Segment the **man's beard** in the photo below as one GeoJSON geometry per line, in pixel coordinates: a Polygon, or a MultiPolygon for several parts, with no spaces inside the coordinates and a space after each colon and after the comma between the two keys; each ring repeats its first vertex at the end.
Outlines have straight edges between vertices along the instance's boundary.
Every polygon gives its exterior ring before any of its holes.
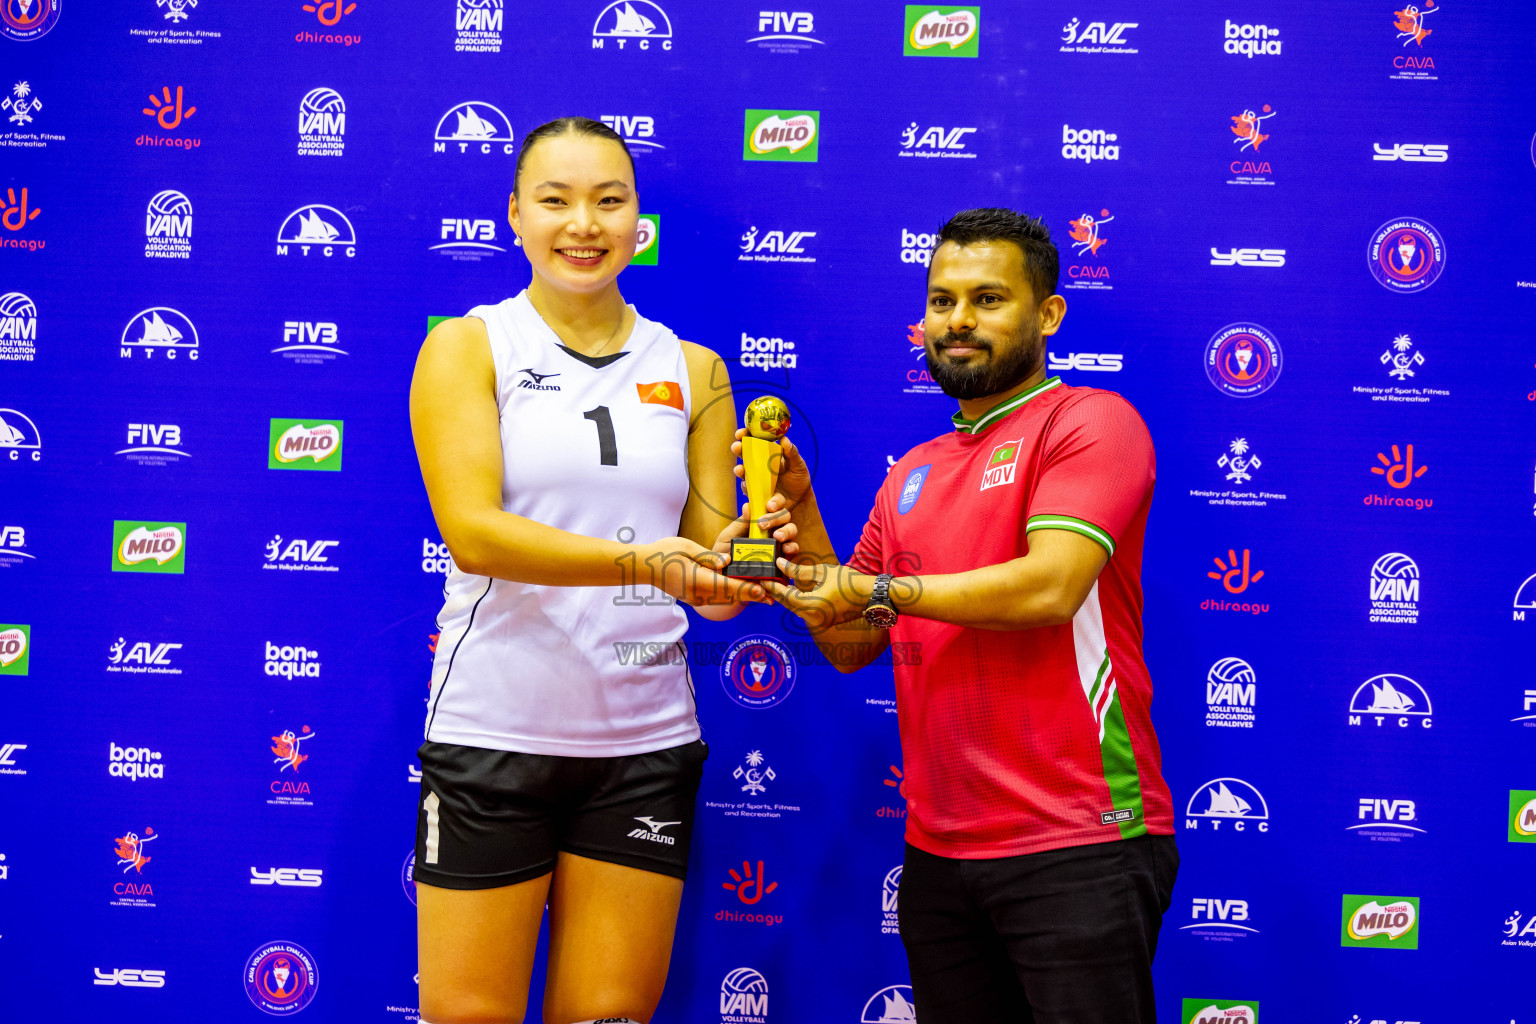
{"type": "Polygon", "coordinates": [[[962,336],[950,331],[928,343],[925,351],[928,370],[932,378],[948,397],[964,400],[981,398],[1004,392],[1018,385],[1038,370],[1042,354],[1038,319],[1020,327],[1000,356],[995,342],[972,334],[962,336]],[[989,355],[984,361],[971,356],[967,363],[942,362],[936,358],[936,351],[951,345],[964,345],[984,349],[989,355]]]}

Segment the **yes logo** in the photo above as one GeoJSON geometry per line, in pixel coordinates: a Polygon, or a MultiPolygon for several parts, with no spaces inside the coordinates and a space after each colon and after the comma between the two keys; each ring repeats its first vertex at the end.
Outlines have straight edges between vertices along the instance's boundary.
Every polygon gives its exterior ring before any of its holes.
{"type": "Polygon", "coordinates": [[[269,428],[268,469],[294,469],[340,471],[342,467],[342,437],[343,421],[314,421],[294,419],[271,419],[269,428]]]}
{"type": "Polygon", "coordinates": [[[1509,827],[1508,838],[1510,842],[1536,843],[1536,791],[1511,790],[1509,796],[1509,827]]]}
{"type": "Polygon", "coordinates": [[[745,113],[743,156],[746,160],[775,161],[817,162],[819,149],[819,111],[784,111],[749,109],[745,113]]]}
{"type": "Polygon", "coordinates": [[[11,675],[24,676],[28,674],[30,655],[30,625],[22,624],[0,624],[0,675],[11,675]]]}
{"type": "Polygon", "coordinates": [[[185,568],[186,523],[179,523],[128,521],[114,521],[114,554],[112,572],[144,572],[184,574],[185,568]]]}
{"type": "Polygon", "coordinates": [[[979,7],[935,7],[928,5],[907,5],[903,46],[904,56],[919,56],[977,57],[979,50],[979,7]]]}
{"type": "Polygon", "coordinates": [[[1419,934],[1419,899],[1412,897],[1403,898],[1382,896],[1344,895],[1343,900],[1341,938],[1341,946],[1407,949],[1417,949],[1419,934]]]}

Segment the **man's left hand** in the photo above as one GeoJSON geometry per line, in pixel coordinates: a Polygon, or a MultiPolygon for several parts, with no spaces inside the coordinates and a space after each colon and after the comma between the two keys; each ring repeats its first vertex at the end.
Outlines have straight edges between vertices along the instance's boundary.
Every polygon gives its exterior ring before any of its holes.
{"type": "Polygon", "coordinates": [[[778,564],[781,573],[790,579],[789,585],[764,580],[762,585],[776,601],[803,619],[814,633],[847,621],[861,618],[873,591],[875,577],[855,571],[846,565],[828,564],[798,565],[780,557],[778,564]]]}

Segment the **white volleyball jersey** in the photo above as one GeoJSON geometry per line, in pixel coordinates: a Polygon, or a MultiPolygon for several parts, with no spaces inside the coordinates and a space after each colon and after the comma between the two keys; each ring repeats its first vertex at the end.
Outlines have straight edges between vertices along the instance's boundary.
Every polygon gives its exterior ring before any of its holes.
{"type": "MultiPolygon", "coordinates": [[[[701,736],[681,638],[687,625],[683,607],[652,586],[575,587],[534,585],[466,574],[451,566],[441,611],[426,729],[427,740],[502,750],[569,756],[615,756],[645,753],[690,742],[701,736]]],[[[623,352],[591,359],[566,349],[523,293],[498,304],[474,307],[467,315],[484,321],[495,366],[503,463],[502,500],[505,511],[576,534],[637,544],[677,535],[689,487],[686,450],[691,410],[688,373],[681,342],[671,330],[638,315],[623,352]]]]}

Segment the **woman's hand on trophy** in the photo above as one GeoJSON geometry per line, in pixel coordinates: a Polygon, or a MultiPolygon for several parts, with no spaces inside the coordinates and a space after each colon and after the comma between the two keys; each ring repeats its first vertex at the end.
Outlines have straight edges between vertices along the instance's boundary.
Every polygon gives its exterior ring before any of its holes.
{"type": "MultiPolygon", "coordinates": [[[[767,507],[770,512],[784,510],[792,513],[798,505],[812,495],[812,483],[810,473],[798,449],[788,437],[782,437],[778,442],[782,453],[774,468],[777,473],[777,492],[768,500],[767,507]]],[[[746,428],[738,428],[731,449],[732,455],[738,460],[733,470],[738,479],[745,481],[745,471],[740,461],[742,452],[741,439],[747,435],[746,428]]]]}
{"type": "Polygon", "coordinates": [[[728,555],[704,547],[689,539],[678,536],[635,547],[636,583],[652,585],[686,604],[695,606],[753,602],[766,602],[770,600],[759,583],[727,577],[721,573],[730,560],[728,555]]]}

